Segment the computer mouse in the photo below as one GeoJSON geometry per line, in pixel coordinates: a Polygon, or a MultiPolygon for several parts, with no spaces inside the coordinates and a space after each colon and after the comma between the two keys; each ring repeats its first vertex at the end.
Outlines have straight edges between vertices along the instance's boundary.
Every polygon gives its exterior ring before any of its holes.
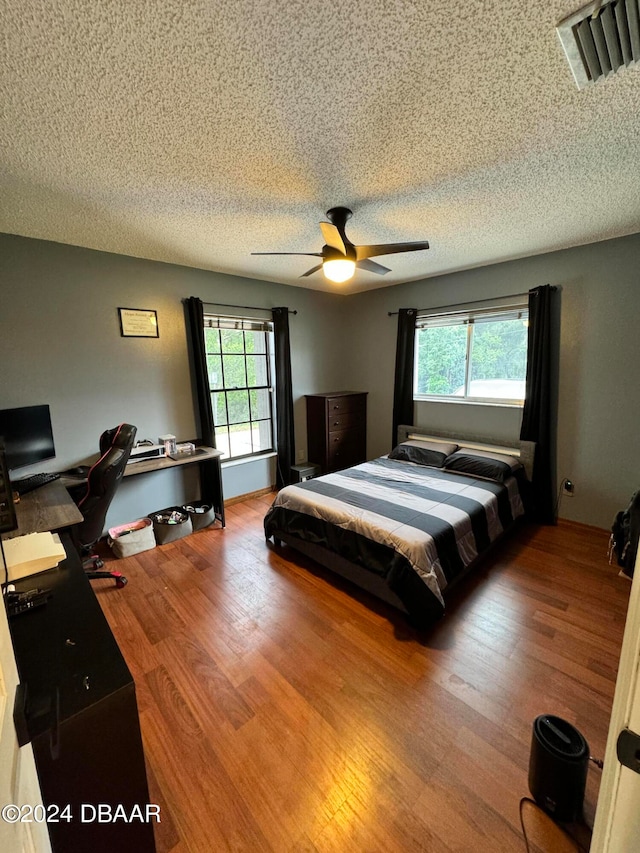
{"type": "Polygon", "coordinates": [[[84,477],[88,474],[89,468],[88,466],[77,466],[69,469],[64,472],[65,475],[73,477],[84,477]]]}

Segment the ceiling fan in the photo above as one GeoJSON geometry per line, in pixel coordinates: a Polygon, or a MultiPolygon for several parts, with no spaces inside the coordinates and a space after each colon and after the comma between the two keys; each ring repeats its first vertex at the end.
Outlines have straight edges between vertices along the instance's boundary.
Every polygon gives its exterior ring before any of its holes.
{"type": "Polygon", "coordinates": [[[329,222],[320,222],[320,226],[325,243],[321,252],[310,253],[300,252],[253,252],[252,255],[302,255],[322,258],[321,263],[304,272],[301,277],[307,277],[322,269],[325,277],[334,282],[339,283],[349,280],[355,273],[356,268],[381,275],[388,273],[390,269],[369,259],[374,256],[429,249],[429,242],[423,241],[369,245],[354,245],[347,237],[345,231],[346,222],[352,215],[352,211],[345,207],[334,207],[326,212],[329,222]]]}

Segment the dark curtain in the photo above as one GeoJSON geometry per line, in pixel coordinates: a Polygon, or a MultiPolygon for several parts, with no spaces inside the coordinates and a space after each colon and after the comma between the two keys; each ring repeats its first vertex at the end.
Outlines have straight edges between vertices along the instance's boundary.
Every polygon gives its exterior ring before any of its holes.
{"type": "Polygon", "coordinates": [[[417,309],[400,309],[398,315],[398,325],[394,388],[392,449],[397,443],[397,427],[403,424],[412,425],[414,418],[413,385],[415,339],[415,324],[417,313],[417,309]]]}
{"type": "Polygon", "coordinates": [[[291,468],[295,461],[295,446],[294,423],[289,324],[289,311],[287,307],[272,308],[275,346],[275,371],[277,427],[277,473],[276,486],[280,488],[292,482],[292,475],[291,468]]]}
{"type": "MultiPolygon", "coordinates": [[[[215,435],[211,395],[209,386],[204,331],[204,314],[202,301],[196,297],[189,297],[185,302],[187,317],[188,335],[195,385],[198,413],[200,426],[199,437],[203,444],[215,448],[215,435]]],[[[219,482],[216,471],[217,461],[205,461],[200,464],[201,480],[201,499],[209,502],[213,500],[219,488],[219,482]]]]}
{"type": "Polygon", "coordinates": [[[186,300],[186,304],[192,360],[194,372],[200,429],[199,437],[205,445],[215,448],[215,436],[212,405],[208,377],[204,331],[204,314],[202,301],[196,297],[191,297],[186,300]]]}
{"type": "Polygon", "coordinates": [[[530,511],[534,520],[544,524],[555,524],[552,465],[552,434],[551,425],[552,391],[551,353],[552,347],[552,312],[555,287],[544,285],[529,291],[528,356],[526,378],[526,395],[523,412],[520,440],[536,442],[530,500],[530,511]]]}

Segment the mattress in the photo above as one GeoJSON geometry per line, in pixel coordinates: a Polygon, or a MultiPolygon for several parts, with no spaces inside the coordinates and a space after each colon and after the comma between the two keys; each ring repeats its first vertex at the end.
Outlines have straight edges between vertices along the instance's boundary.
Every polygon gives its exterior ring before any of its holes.
{"type": "Polygon", "coordinates": [[[345,470],[286,487],[279,492],[265,519],[266,538],[284,535],[294,546],[296,539],[319,546],[378,576],[402,602],[406,610],[417,623],[430,622],[444,611],[444,591],[524,514],[520,477],[508,476],[503,483],[382,457],[345,470]]]}

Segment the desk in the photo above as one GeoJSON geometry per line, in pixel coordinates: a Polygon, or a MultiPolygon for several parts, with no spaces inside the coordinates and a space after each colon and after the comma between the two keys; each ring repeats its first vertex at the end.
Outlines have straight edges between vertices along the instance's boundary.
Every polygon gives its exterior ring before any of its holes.
{"type": "MultiPolygon", "coordinates": [[[[18,528],[1,536],[5,540],[30,533],[59,530],[81,522],[83,518],[80,511],[70,496],[66,487],[80,484],[81,480],[62,477],[24,495],[15,506],[18,528]]],[[[216,518],[224,528],[225,523],[221,465],[220,461],[222,451],[207,447],[200,447],[196,453],[177,460],[166,457],[162,457],[131,463],[125,469],[124,478],[165,469],[196,463],[200,464],[201,499],[213,506],[216,518]]]]}
{"type": "Polygon", "coordinates": [[[55,569],[14,582],[17,592],[25,592],[36,584],[53,595],[45,605],[8,621],[20,681],[13,713],[20,745],[31,741],[44,807],[68,805],[72,819],[47,824],[53,853],[66,853],[73,850],[90,850],[94,853],[111,853],[115,850],[134,850],[138,853],[153,853],[155,847],[152,823],[82,822],[82,805],[110,804],[112,814],[121,803],[128,815],[138,806],[144,815],[149,796],[134,681],[86,576],[68,533],[64,529],[82,520],[82,514],[59,479],[24,495],[15,507],[18,527],[3,538],[58,529],[68,557],[55,569]]]}
{"type": "Polygon", "coordinates": [[[82,514],[70,496],[64,485],[60,481],[56,480],[22,496],[19,502],[15,504],[16,517],[18,522],[18,528],[1,536],[5,540],[31,533],[57,530],[77,524],[83,520],[82,514]]]}
{"type": "MultiPolygon", "coordinates": [[[[150,823],[82,823],[82,804],[124,804],[128,815],[136,804],[144,811],[149,798],[134,681],[66,532],[60,536],[69,556],[55,570],[37,575],[37,585],[51,591],[52,596],[45,606],[11,619],[9,624],[20,681],[14,716],[21,745],[31,741],[44,804],[70,805],[71,820],[48,824],[53,853],[133,851],[140,853],[155,851],[153,828],[150,823]]],[[[35,585],[32,577],[15,582],[17,591],[24,591],[35,585]]]]}
{"type": "Polygon", "coordinates": [[[222,451],[209,447],[204,446],[197,448],[196,452],[177,459],[173,459],[169,457],[160,457],[127,463],[123,477],[129,477],[155,471],[191,464],[198,463],[200,468],[201,500],[213,506],[216,518],[220,521],[222,527],[225,527],[224,504],[221,464],[222,451]]]}

